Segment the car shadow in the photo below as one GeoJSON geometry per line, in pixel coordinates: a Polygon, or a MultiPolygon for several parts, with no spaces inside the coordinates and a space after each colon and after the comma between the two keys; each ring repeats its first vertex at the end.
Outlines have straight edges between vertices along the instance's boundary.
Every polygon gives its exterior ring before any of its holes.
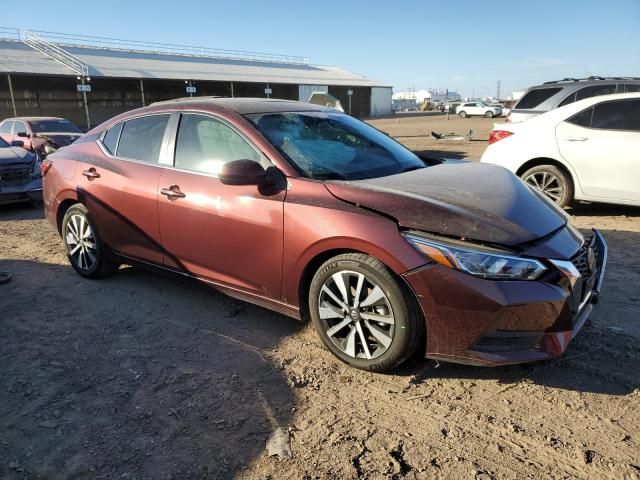
{"type": "Polygon", "coordinates": [[[567,213],[577,217],[592,216],[617,216],[640,217],[640,206],[615,205],[611,204],[581,202],[571,206],[567,209],[567,213]]]}
{"type": "MultiPolygon", "coordinates": [[[[626,395],[640,387],[640,353],[637,348],[640,337],[640,326],[637,321],[640,310],[640,269],[631,267],[640,264],[640,232],[601,230],[608,244],[608,260],[602,292],[598,302],[588,321],[572,341],[564,354],[557,358],[537,363],[499,367],[477,367],[431,361],[416,358],[398,369],[397,374],[415,377],[417,383],[429,384],[440,379],[493,379],[505,384],[505,388],[522,383],[531,383],[551,388],[614,395],[626,395]]],[[[620,211],[616,207],[606,211],[620,211]]]]}
{"type": "Polygon", "coordinates": [[[268,435],[278,427],[287,427],[294,401],[286,376],[274,361],[273,349],[287,336],[300,331],[302,324],[279,314],[229,298],[200,283],[161,276],[127,266],[108,279],[93,281],[80,278],[71,267],[28,261],[0,261],[0,269],[13,272],[13,281],[0,286],[1,351],[0,409],[3,437],[3,457],[11,460],[0,465],[0,478],[76,478],[85,477],[118,478],[140,477],[151,478],[233,478],[263,452],[268,435]]]}

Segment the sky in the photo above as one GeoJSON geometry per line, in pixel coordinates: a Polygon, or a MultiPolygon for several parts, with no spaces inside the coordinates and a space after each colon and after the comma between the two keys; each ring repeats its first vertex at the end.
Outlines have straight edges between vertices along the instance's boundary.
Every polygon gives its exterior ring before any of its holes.
{"type": "Polygon", "coordinates": [[[103,2],[59,0],[29,0],[27,15],[24,7],[13,1],[14,7],[3,8],[0,26],[229,49],[306,56],[312,64],[339,66],[393,86],[395,92],[409,89],[449,88],[466,96],[494,96],[500,79],[502,95],[549,80],[593,75],[640,76],[640,0],[535,0],[451,1],[405,0],[401,2],[351,0],[296,1],[238,0],[233,1],[199,0],[183,1],[111,0],[103,2]]]}

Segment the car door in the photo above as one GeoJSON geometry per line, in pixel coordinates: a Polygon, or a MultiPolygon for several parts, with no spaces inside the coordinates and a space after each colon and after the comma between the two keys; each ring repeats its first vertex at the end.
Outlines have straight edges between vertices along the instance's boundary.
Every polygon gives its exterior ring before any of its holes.
{"type": "Polygon", "coordinates": [[[580,112],[557,126],[556,135],[560,153],[571,165],[576,172],[583,191],[591,197],[613,200],[640,201],[640,125],[640,98],[601,102],[580,112]]]}
{"type": "Polygon", "coordinates": [[[160,196],[158,202],[160,232],[165,253],[165,263],[168,267],[182,269],[195,276],[237,289],[272,298],[279,298],[281,289],[283,242],[283,206],[285,190],[263,194],[256,185],[224,185],[216,175],[225,163],[234,160],[246,159],[258,162],[266,168],[274,168],[267,159],[236,126],[219,117],[196,113],[182,113],[176,120],[175,148],[170,148],[174,153],[174,168],[163,169],[159,187],[166,193],[173,191],[180,196],[160,196]]]}
{"type": "Polygon", "coordinates": [[[117,124],[105,131],[97,142],[76,145],[85,150],[77,169],[79,198],[95,218],[98,231],[102,239],[109,247],[126,256],[162,265],[164,254],[160,243],[157,208],[157,195],[163,157],[166,146],[165,133],[170,114],[152,114],[131,119],[117,124]]]}

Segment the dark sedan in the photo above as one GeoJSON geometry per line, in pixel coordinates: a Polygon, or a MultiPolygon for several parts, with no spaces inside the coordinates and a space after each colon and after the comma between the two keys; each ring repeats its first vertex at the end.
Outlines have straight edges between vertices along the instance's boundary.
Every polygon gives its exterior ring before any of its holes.
{"type": "Polygon", "coordinates": [[[30,202],[34,205],[40,205],[42,202],[42,188],[41,165],[38,158],[32,153],[27,151],[17,144],[11,145],[0,138],[0,205],[13,203],[30,202]]]}
{"type": "Polygon", "coordinates": [[[157,103],[121,115],[96,128],[70,146],[48,157],[43,163],[45,214],[63,238],[70,264],[81,276],[99,279],[115,272],[122,263],[151,266],[202,280],[228,294],[312,323],[328,350],[353,367],[376,371],[389,370],[419,351],[434,359],[481,365],[495,365],[547,359],[561,354],[586,320],[600,291],[608,247],[599,231],[586,238],[568,224],[568,216],[504,168],[472,163],[449,164],[422,159],[377,129],[337,110],[299,102],[257,99],[193,99],[157,103]]]}

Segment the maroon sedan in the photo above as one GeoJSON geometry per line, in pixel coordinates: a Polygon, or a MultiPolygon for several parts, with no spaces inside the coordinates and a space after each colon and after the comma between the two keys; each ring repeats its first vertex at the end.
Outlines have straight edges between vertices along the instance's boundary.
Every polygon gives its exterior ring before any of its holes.
{"type": "Polygon", "coordinates": [[[41,157],[62,147],[70,144],[82,135],[82,131],[75,125],[66,119],[53,117],[17,117],[3,120],[0,124],[0,137],[8,143],[21,142],[24,149],[37,154],[41,157]]]}
{"type": "Polygon", "coordinates": [[[494,365],[540,360],[560,355],[587,319],[601,287],[607,252],[605,241],[596,230],[587,239],[568,224],[566,215],[504,168],[474,163],[451,164],[419,157],[370,125],[331,109],[298,102],[259,99],[197,98],[159,103],[118,116],[95,129],[43,162],[46,216],[62,235],[72,267],[83,277],[100,278],[113,273],[123,263],[158,267],[202,280],[224,292],[302,320],[310,319],[327,348],[349,365],[373,371],[389,370],[417,352],[435,359],[481,365],[494,365]]]}

